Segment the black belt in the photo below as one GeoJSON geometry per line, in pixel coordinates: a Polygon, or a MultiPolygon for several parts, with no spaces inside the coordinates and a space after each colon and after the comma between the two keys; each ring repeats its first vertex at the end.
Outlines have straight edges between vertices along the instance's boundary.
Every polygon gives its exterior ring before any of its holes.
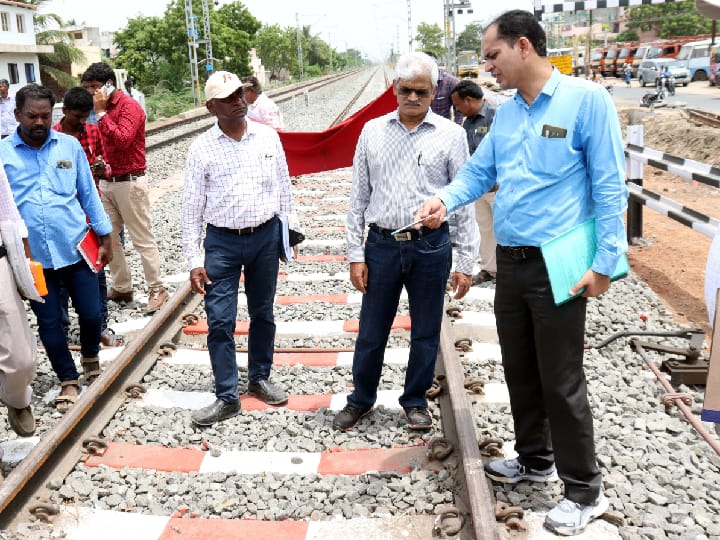
{"type": "Polygon", "coordinates": [[[259,225],[252,227],[248,227],[240,229],[236,229],[217,226],[209,223],[207,225],[208,228],[218,231],[230,234],[237,235],[246,235],[251,234],[256,231],[268,224],[272,221],[272,217],[271,219],[259,225]]]}
{"type": "MultiPolygon", "coordinates": [[[[416,240],[422,236],[430,233],[436,230],[438,230],[423,226],[419,230],[413,229],[415,228],[393,235],[392,233],[393,229],[385,229],[381,228],[372,222],[368,228],[386,238],[391,238],[397,241],[401,241],[416,240]]],[[[439,229],[447,228],[447,222],[443,223],[439,229]]]]}
{"type": "Polygon", "coordinates": [[[6,255],[7,251],[5,246],[3,245],[1,246],[0,247],[0,258],[4,257],[6,255]]]}
{"type": "Polygon", "coordinates": [[[116,176],[111,177],[108,181],[113,182],[123,182],[130,181],[137,177],[144,176],[146,171],[137,171],[122,175],[116,176]]]}
{"type": "Polygon", "coordinates": [[[498,249],[504,254],[516,262],[520,262],[524,260],[542,258],[542,253],[540,247],[530,246],[506,246],[498,245],[498,249]]]}

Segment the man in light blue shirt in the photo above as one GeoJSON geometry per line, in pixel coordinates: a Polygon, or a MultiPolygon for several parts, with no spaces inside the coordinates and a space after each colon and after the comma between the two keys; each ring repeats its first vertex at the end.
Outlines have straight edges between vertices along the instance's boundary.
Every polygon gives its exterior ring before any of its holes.
{"type": "Polygon", "coordinates": [[[585,314],[587,297],[597,297],[606,291],[621,255],[627,250],[623,220],[628,197],[624,179],[624,159],[619,120],[610,96],[602,86],[560,74],[547,60],[545,33],[530,13],[516,9],[500,16],[484,30],[483,49],[487,68],[503,89],[516,88],[518,94],[499,108],[488,134],[453,181],[425,203],[415,216],[430,227],[438,226],[445,214],[481,196],[498,183],[494,209],[494,228],[497,241],[497,277],[494,309],[515,427],[517,459],[487,463],[486,474],[494,480],[510,484],[523,480],[546,481],[561,478],[565,485],[565,499],[547,514],[545,527],[558,534],[577,534],[608,508],[595,455],[592,415],[587,398],[587,387],[583,367],[585,314]],[[588,270],[570,292],[583,295],[556,307],[539,246],[590,218],[596,218],[597,254],[588,270]]]}
{"type": "Polygon", "coordinates": [[[52,131],[51,126],[54,97],[50,90],[36,84],[29,84],[18,91],[16,116],[20,126],[18,130],[0,143],[0,155],[19,211],[28,229],[28,239],[33,259],[42,264],[48,291],[43,303],[31,301],[31,307],[37,318],[39,335],[53,367],[61,382],[61,392],[56,399],[56,406],[62,413],[73,404],[79,392],[79,378],[62,324],[60,304],[60,288],[67,289],[79,318],[81,355],[87,383],[99,373],[99,349],[101,333],[101,313],[97,276],[81,256],[77,246],[90,227],[101,241],[96,260],[108,261],[112,256],[110,233],[113,227],[102,206],[83,148],[75,137],[52,131]]]}

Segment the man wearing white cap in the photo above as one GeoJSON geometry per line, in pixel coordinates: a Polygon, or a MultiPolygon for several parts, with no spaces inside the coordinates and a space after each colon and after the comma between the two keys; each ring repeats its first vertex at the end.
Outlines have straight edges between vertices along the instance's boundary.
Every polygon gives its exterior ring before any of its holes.
{"type": "Polygon", "coordinates": [[[238,381],[234,336],[240,275],[244,271],[244,285],[250,321],[248,341],[248,393],[272,405],[282,405],[289,400],[284,390],[268,381],[273,359],[275,330],[273,307],[280,258],[281,230],[279,215],[292,213],[291,185],[285,155],[276,131],[269,126],[246,121],[247,105],[244,95],[245,84],[233,73],[218,71],[209,77],[205,87],[206,108],[218,121],[191,144],[186,161],[182,207],[183,251],[188,260],[192,290],[204,296],[209,329],[207,341],[215,382],[216,402],[192,413],[195,425],[207,426],[239,414],[238,381]],[[200,245],[203,221],[207,224],[203,255],[200,245]]]}

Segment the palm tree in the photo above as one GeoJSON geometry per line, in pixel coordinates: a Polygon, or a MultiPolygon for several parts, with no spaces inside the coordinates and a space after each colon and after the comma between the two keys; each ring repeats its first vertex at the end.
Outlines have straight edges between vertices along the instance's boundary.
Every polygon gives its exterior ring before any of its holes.
{"type": "MultiPolygon", "coordinates": [[[[63,20],[57,14],[40,14],[36,12],[33,17],[37,43],[41,45],[52,45],[55,50],[51,53],[39,53],[40,72],[44,75],[43,79],[46,84],[52,80],[51,86],[66,89],[78,84],[77,78],[70,74],[70,67],[72,63],[84,62],[86,58],[83,52],[74,46],[73,42],[68,33],[55,27],[65,26],[63,20]]],[[[17,0],[22,3],[40,6],[48,0],[17,0]]]]}

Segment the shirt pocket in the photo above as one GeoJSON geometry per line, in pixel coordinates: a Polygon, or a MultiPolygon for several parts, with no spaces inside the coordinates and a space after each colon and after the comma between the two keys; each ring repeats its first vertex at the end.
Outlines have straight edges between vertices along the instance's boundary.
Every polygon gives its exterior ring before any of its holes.
{"type": "Polygon", "coordinates": [[[433,185],[438,186],[447,184],[447,156],[441,152],[421,152],[418,157],[418,167],[421,173],[427,181],[433,185]]]}
{"type": "Polygon", "coordinates": [[[560,138],[552,138],[540,136],[534,137],[530,139],[529,149],[529,155],[526,162],[532,171],[547,177],[556,177],[563,176],[568,169],[573,167],[574,162],[579,158],[580,153],[573,148],[571,142],[572,140],[571,135],[568,131],[566,137],[560,138]]]}
{"type": "Polygon", "coordinates": [[[50,175],[51,181],[49,186],[51,191],[59,195],[66,196],[74,195],[77,191],[77,176],[78,172],[74,164],[67,162],[63,163],[70,163],[70,167],[54,167],[50,175]]]}

